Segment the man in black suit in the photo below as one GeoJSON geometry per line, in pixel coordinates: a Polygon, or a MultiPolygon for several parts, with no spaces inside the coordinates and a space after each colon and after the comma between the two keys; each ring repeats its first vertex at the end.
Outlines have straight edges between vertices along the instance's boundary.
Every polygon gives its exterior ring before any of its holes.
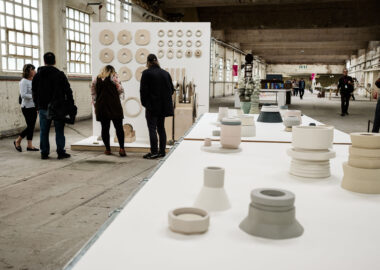
{"type": "Polygon", "coordinates": [[[155,159],[165,156],[166,144],[167,139],[165,129],[165,117],[174,116],[174,111],[172,97],[174,90],[172,79],[169,73],[160,68],[157,58],[153,53],[147,56],[147,67],[149,68],[142,73],[140,88],[140,97],[142,105],[146,108],[146,117],[150,140],[151,152],[143,156],[146,159],[155,159]],[[159,136],[159,151],[158,148],[157,132],[159,136]]]}
{"type": "Polygon", "coordinates": [[[354,84],[352,77],[348,76],[348,70],[345,68],[343,71],[343,75],[344,76],[339,79],[338,87],[337,87],[340,92],[341,98],[341,116],[349,115],[348,111],[349,105],[349,101],[352,93],[354,89],[353,82],[354,84]]]}
{"type": "MultiPolygon", "coordinates": [[[[378,99],[375,114],[374,124],[373,127],[372,132],[377,133],[379,133],[380,125],[380,98],[378,95],[377,98],[378,99]]],[[[380,87],[380,77],[375,83],[375,84],[379,89],[380,87]]]]}
{"type": "Polygon", "coordinates": [[[300,94],[300,99],[303,99],[305,88],[305,82],[303,78],[301,78],[301,80],[299,82],[299,90],[298,90],[300,94]]]}

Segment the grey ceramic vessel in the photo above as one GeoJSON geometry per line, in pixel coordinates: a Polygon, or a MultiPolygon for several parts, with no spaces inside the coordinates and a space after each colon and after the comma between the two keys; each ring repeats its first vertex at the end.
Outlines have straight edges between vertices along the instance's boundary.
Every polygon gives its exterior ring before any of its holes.
{"type": "Polygon", "coordinates": [[[258,122],[275,123],[280,123],[282,122],[282,118],[280,112],[271,112],[261,111],[259,116],[257,120],[258,122]]]}
{"type": "Polygon", "coordinates": [[[248,234],[264,238],[275,239],[285,239],[298,237],[302,235],[304,230],[300,223],[296,220],[294,203],[295,199],[295,195],[289,191],[279,189],[265,188],[256,189],[251,192],[251,202],[249,206],[248,216],[242,221],[239,227],[248,234]]]}

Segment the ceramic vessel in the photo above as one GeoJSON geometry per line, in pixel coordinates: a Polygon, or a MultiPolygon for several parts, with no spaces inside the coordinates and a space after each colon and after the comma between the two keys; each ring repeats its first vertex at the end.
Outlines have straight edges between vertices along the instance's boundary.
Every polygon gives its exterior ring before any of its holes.
{"type": "Polygon", "coordinates": [[[290,169],[290,174],[301,177],[308,178],[326,178],[330,176],[331,175],[330,170],[330,166],[329,161],[312,161],[302,160],[292,159],[290,169]]]}
{"type": "Polygon", "coordinates": [[[204,170],[204,184],[194,204],[194,207],[200,208],[205,210],[209,212],[214,211],[223,211],[229,209],[231,206],[228,197],[224,188],[224,182],[225,170],[220,167],[206,167],[204,170]]]}
{"type": "Polygon", "coordinates": [[[332,147],[334,132],[334,127],[330,126],[294,126],[292,129],[292,146],[296,148],[315,150],[324,150],[328,149],[332,147]]]}
{"type": "Polygon", "coordinates": [[[346,161],[343,165],[344,175],[342,183],[342,188],[355,192],[369,194],[380,194],[380,169],[370,169],[358,168],[350,166],[346,161]]]}
{"type": "Polygon", "coordinates": [[[251,106],[251,102],[250,101],[248,102],[240,102],[241,104],[241,108],[244,113],[244,114],[248,114],[250,110],[251,106]]]}
{"type": "MultiPolygon", "coordinates": [[[[348,165],[350,166],[358,168],[371,169],[380,169],[380,158],[371,158],[352,155],[349,156],[348,165]]],[[[380,179],[380,174],[379,177],[380,179]]]]}
{"type": "Polygon", "coordinates": [[[298,237],[302,235],[304,230],[300,223],[296,220],[294,203],[295,199],[295,195],[289,191],[278,189],[263,188],[259,189],[256,189],[251,192],[251,202],[249,206],[248,216],[240,223],[240,228],[247,233],[254,236],[273,239],[285,239],[298,237]]]}
{"type": "Polygon", "coordinates": [[[285,116],[283,119],[283,123],[285,127],[285,131],[289,131],[288,132],[292,131],[292,127],[295,126],[299,126],[301,123],[301,121],[299,117],[297,116],[285,116]]]}
{"type": "Polygon", "coordinates": [[[255,137],[256,135],[256,126],[252,125],[247,125],[249,126],[242,126],[241,129],[241,136],[244,137],[255,137]]]}
{"type": "Polygon", "coordinates": [[[255,125],[254,116],[255,115],[245,114],[240,114],[239,116],[239,111],[237,111],[238,118],[242,121],[241,122],[242,126],[251,126],[255,125]]]}
{"type": "Polygon", "coordinates": [[[291,116],[295,116],[299,118],[301,123],[302,123],[302,114],[300,110],[288,110],[284,112],[284,117],[282,118],[285,118],[291,116]]]}
{"type": "Polygon", "coordinates": [[[212,140],[209,138],[205,138],[204,142],[204,146],[209,147],[212,145],[212,140]]]}
{"type": "Polygon", "coordinates": [[[239,146],[241,142],[241,123],[240,119],[234,118],[223,118],[221,124],[220,142],[223,148],[232,149],[237,149],[239,146]]]}
{"type": "Polygon", "coordinates": [[[224,118],[228,117],[228,107],[219,107],[218,120],[219,122],[224,118]]]}
{"type": "Polygon", "coordinates": [[[185,234],[200,234],[205,232],[208,230],[210,219],[209,214],[205,210],[196,208],[192,208],[188,207],[189,208],[180,208],[173,210],[169,212],[168,217],[169,228],[174,232],[185,234]]]}
{"type": "Polygon", "coordinates": [[[268,105],[262,107],[260,114],[257,120],[258,122],[273,123],[280,123],[282,122],[282,118],[280,114],[278,106],[274,106],[270,105],[269,107],[268,105]]]}
{"type": "Polygon", "coordinates": [[[336,157],[336,155],[335,151],[327,149],[325,150],[319,150],[313,151],[302,149],[296,148],[292,148],[287,150],[287,154],[291,157],[298,160],[320,161],[325,161],[336,157]]]}
{"type": "Polygon", "coordinates": [[[361,148],[350,146],[349,149],[349,154],[352,155],[364,157],[373,158],[380,158],[380,149],[373,149],[361,148]]]}
{"type": "Polygon", "coordinates": [[[372,149],[380,149],[380,134],[378,133],[368,133],[363,132],[359,133],[351,133],[350,135],[353,147],[363,148],[372,149]]]}

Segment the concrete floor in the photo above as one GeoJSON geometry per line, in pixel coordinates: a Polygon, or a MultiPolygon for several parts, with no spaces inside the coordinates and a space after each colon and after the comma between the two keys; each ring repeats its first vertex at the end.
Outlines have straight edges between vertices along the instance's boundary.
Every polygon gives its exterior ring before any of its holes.
{"type": "MultiPolygon", "coordinates": [[[[52,159],[45,161],[39,160],[39,154],[26,152],[20,153],[15,151],[12,144],[13,138],[0,139],[0,269],[17,269],[28,270],[61,269],[68,261],[99,228],[107,220],[109,213],[116,208],[137,188],[140,181],[157,165],[157,161],[142,160],[142,154],[131,154],[126,158],[120,158],[116,156],[105,156],[101,153],[95,152],[77,152],[69,151],[72,155],[71,159],[59,161],[55,159],[55,152],[51,155],[52,159]]],[[[372,119],[376,103],[362,100],[351,103],[350,116],[342,118],[339,114],[340,99],[317,99],[315,95],[307,93],[303,101],[293,97],[291,109],[300,109],[306,114],[322,122],[333,125],[344,132],[363,131],[367,130],[367,120],[372,119]]],[[[74,142],[91,135],[91,120],[78,122],[73,128],[66,128],[67,147],[74,142]]],[[[217,111],[219,106],[226,106],[233,107],[233,97],[212,99],[210,111],[217,111]]],[[[38,134],[36,132],[34,143],[39,146],[38,134]]],[[[50,141],[54,142],[54,132],[52,132],[50,141]]],[[[55,146],[53,142],[53,151],[55,146]]]]}

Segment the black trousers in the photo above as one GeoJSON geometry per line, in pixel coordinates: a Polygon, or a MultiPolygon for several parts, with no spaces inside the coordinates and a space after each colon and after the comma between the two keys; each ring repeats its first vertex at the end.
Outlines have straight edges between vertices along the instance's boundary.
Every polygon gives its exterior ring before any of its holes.
{"type": "Polygon", "coordinates": [[[379,133],[380,125],[380,97],[378,97],[378,98],[375,114],[374,123],[373,127],[372,132],[377,133],[379,133]]]}
{"type": "Polygon", "coordinates": [[[111,120],[116,130],[116,135],[118,139],[119,145],[121,149],[124,149],[124,141],[125,135],[124,137],[123,120],[121,119],[112,119],[114,120],[107,119],[103,119],[99,122],[101,122],[101,134],[103,142],[106,148],[106,150],[110,151],[110,135],[109,133],[111,120]]]}
{"type": "Polygon", "coordinates": [[[151,153],[153,154],[157,154],[158,152],[158,143],[157,134],[158,132],[159,140],[159,153],[164,154],[166,149],[166,140],[167,140],[165,128],[165,117],[163,116],[157,116],[148,111],[146,111],[146,117],[150,140],[151,149],[151,153]]]}
{"type": "Polygon", "coordinates": [[[342,114],[344,114],[348,112],[349,104],[350,99],[351,95],[350,93],[342,93],[341,91],[341,108],[342,114]]]}
{"type": "Polygon", "coordinates": [[[300,98],[301,99],[303,99],[304,94],[305,90],[300,88],[299,90],[300,98]]]}
{"type": "Polygon", "coordinates": [[[23,138],[27,137],[27,140],[32,140],[35,127],[35,125],[37,117],[37,111],[35,107],[31,108],[22,108],[22,112],[24,116],[27,126],[22,132],[21,131],[20,137],[23,138]]]}

